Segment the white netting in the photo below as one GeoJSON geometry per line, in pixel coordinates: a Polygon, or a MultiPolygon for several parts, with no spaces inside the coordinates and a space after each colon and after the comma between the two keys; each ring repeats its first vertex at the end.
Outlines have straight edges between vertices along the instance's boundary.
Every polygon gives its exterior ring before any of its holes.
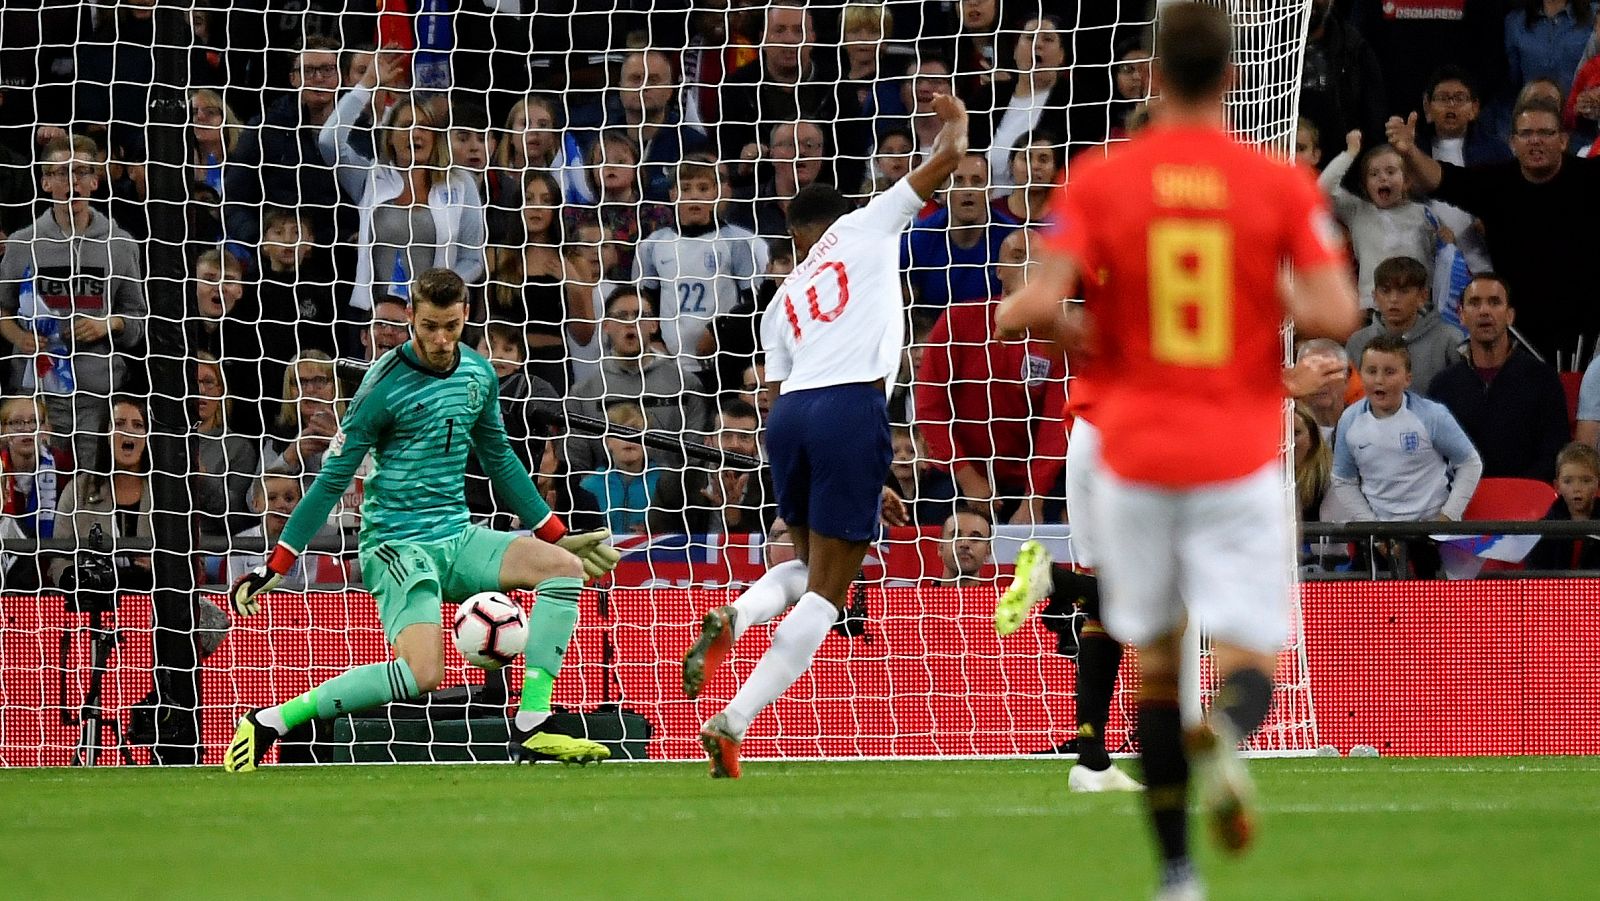
{"type": "MultiPolygon", "coordinates": [[[[407,340],[404,303],[420,270],[446,265],[472,285],[470,342],[500,361],[505,416],[515,448],[557,510],[577,527],[608,524],[628,553],[610,590],[590,595],[555,700],[578,711],[619,703],[652,721],[656,757],[697,754],[693,727],[733,685],[716,682],[700,706],[681,700],[677,664],[699,613],[781,552],[760,429],[767,407],[754,322],[792,261],[783,209],[797,188],[820,179],[864,198],[903,178],[938,129],[927,106],[934,92],[954,90],[969,103],[976,155],[905,239],[911,345],[890,409],[899,428],[894,485],[910,504],[914,526],[888,530],[863,569],[864,618],[824,645],[817,668],[752,731],[751,756],[1018,753],[1051,747],[1072,733],[1072,666],[1040,624],[1001,644],[991,628],[994,588],[1029,535],[1070,559],[1060,480],[1062,371],[1041,345],[991,345],[982,306],[1018,269],[1001,244],[1009,232],[1038,225],[1072,155],[1127,136],[1147,90],[1151,15],[1145,3],[976,2],[611,4],[572,0],[317,0],[267,12],[223,3],[6,7],[0,68],[0,225],[9,237],[0,267],[5,556],[0,601],[0,764],[66,763],[77,749],[114,743],[96,718],[126,722],[142,743],[160,729],[166,761],[216,760],[238,714],[387,655],[355,558],[360,476],[264,616],[228,624],[218,595],[150,592],[160,583],[217,587],[259,561],[313,475],[369,361],[407,340]],[[993,508],[993,542],[938,540],[957,495],[993,508]],[[657,439],[642,446],[615,437],[640,426],[657,439]],[[199,734],[185,711],[199,683],[199,734]]],[[[1241,132],[1281,152],[1291,141],[1305,4],[1237,3],[1240,83],[1229,104],[1241,132]]],[[[409,723],[393,710],[354,730],[320,732],[298,754],[430,754],[428,739],[457,740],[448,716],[409,723]]],[[[1303,646],[1280,680],[1288,689],[1260,747],[1296,751],[1314,743],[1303,646]]],[[[500,530],[520,526],[476,471],[466,490],[475,518],[500,530]]],[[[484,682],[449,650],[446,686],[484,682]]],[[[1123,680],[1111,744],[1124,740],[1132,679],[1123,680]]],[[[765,645],[753,633],[731,666],[742,678],[765,645]]]]}

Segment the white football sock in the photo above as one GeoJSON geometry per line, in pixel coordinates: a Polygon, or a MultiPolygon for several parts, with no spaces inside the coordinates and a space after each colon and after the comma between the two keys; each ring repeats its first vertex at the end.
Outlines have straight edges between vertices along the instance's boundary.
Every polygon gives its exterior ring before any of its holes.
{"type": "Polygon", "coordinates": [[[732,604],[736,612],[733,622],[733,637],[736,641],[750,626],[771,621],[797,602],[806,591],[809,573],[807,565],[799,560],[792,560],[770,568],[760,579],[744,592],[732,604]]]}
{"type": "Polygon", "coordinates": [[[274,730],[281,736],[289,731],[286,721],[279,707],[275,706],[259,710],[255,716],[258,722],[274,730]]]}
{"type": "Polygon", "coordinates": [[[774,633],[771,645],[724,711],[730,728],[736,735],[741,736],[755,717],[767,706],[781,695],[811,664],[813,656],[837,618],[837,610],[833,604],[814,592],[806,592],[774,633]]]}
{"type": "Polygon", "coordinates": [[[525,711],[519,710],[515,716],[514,724],[517,729],[525,731],[534,729],[543,723],[551,714],[547,711],[525,711]]]}

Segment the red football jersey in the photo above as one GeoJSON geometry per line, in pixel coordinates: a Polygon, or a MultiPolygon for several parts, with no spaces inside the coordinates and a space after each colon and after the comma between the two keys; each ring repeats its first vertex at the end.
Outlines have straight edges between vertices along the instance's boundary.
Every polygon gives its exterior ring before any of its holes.
{"type": "Polygon", "coordinates": [[[1103,462],[1129,480],[1181,488],[1236,479],[1258,470],[1278,454],[1282,435],[1282,325],[1285,313],[1278,285],[1283,262],[1306,270],[1342,259],[1342,240],[1313,178],[1211,127],[1152,127],[1104,159],[1085,159],[1053,206],[1058,216],[1047,237],[1049,247],[1070,255],[1084,274],[1085,301],[1095,330],[1094,422],[1102,434],[1103,462]]]}

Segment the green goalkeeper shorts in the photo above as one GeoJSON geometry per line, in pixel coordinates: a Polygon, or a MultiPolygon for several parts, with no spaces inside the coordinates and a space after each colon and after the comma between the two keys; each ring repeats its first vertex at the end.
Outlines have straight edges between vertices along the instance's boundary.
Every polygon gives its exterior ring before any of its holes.
{"type": "Polygon", "coordinates": [[[501,565],[506,551],[517,535],[469,525],[458,537],[441,541],[425,542],[395,541],[360,547],[359,557],[363,581],[376,603],[386,637],[391,644],[406,627],[417,623],[441,625],[443,603],[456,603],[479,592],[499,590],[501,565]]]}

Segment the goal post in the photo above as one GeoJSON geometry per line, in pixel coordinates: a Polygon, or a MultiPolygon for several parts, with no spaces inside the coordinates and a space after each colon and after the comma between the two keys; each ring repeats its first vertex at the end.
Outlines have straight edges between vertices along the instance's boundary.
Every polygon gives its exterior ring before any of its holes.
{"type": "MultiPolygon", "coordinates": [[[[1071,559],[1048,431],[1057,428],[1063,374],[1013,346],[1004,371],[946,371],[936,392],[920,391],[930,356],[989,345],[939,315],[996,295],[1002,234],[1043,224],[1047,190],[1070,175],[1075,155],[1123,138],[1127,116],[1146,91],[1154,12],[1146,3],[757,2],[620,4],[599,0],[315,0],[294,7],[153,2],[0,10],[0,127],[19,137],[0,150],[0,318],[0,641],[0,766],[139,760],[217,762],[238,715],[390,654],[355,559],[365,466],[300,564],[258,617],[233,618],[219,589],[261,559],[313,478],[371,361],[406,340],[406,301],[421,270],[447,265],[471,285],[470,344],[501,364],[507,430],[538,486],[570,522],[611,527],[625,556],[614,581],[583,594],[583,617],[554,698],[573,712],[636,710],[652,724],[651,757],[694,757],[694,727],[765,649],[767,631],[754,629],[703,702],[682,700],[677,666],[701,612],[753,581],[784,547],[762,463],[766,397],[756,337],[759,314],[793,261],[782,220],[797,187],[828,179],[862,200],[888,188],[927,150],[929,91],[957,90],[971,106],[982,171],[942,192],[907,238],[909,353],[893,391],[901,492],[911,493],[918,527],[886,529],[864,565],[856,610],[823,645],[816,669],[751,730],[750,757],[856,757],[1032,754],[1073,735],[1073,666],[1043,623],[1000,642],[992,626],[993,599],[1026,538],[1071,559]],[[969,586],[944,579],[964,564],[940,532],[954,493],[974,496],[964,459],[1004,502],[969,586]],[[1045,494],[1044,523],[1006,522],[1031,493],[1045,494]]],[[[1291,151],[1308,3],[1230,2],[1239,76],[1227,104],[1237,131],[1276,155],[1291,151]]],[[[1253,749],[1303,754],[1317,746],[1302,625],[1297,621],[1272,714],[1253,749]]],[[[423,755],[450,730],[427,725],[505,704],[491,680],[488,700],[368,714],[407,725],[383,741],[423,755]]],[[[520,527],[479,470],[464,489],[475,520],[501,529],[520,527]]],[[[297,735],[285,757],[312,761],[342,740],[346,760],[365,729],[297,735]]],[[[1137,679],[1130,664],[1119,681],[1108,745],[1127,746],[1137,679]]],[[[486,684],[447,647],[446,687],[486,684]]],[[[1204,663],[1193,696],[1208,698],[1215,679],[1204,663]]]]}

